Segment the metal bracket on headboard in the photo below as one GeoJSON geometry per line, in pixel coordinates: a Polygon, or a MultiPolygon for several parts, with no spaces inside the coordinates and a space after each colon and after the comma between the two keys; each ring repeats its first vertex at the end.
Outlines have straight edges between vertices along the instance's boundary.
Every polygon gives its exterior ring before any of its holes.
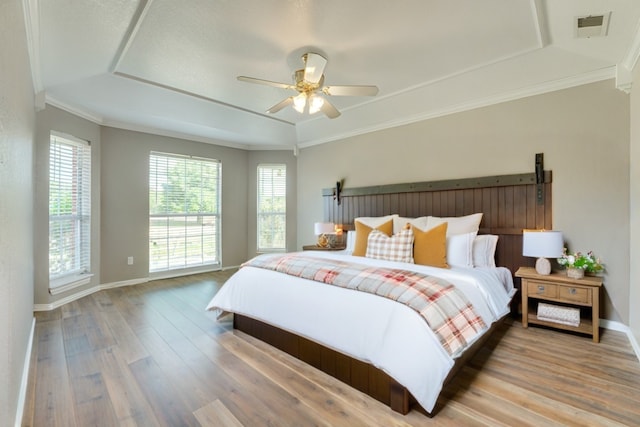
{"type": "Polygon", "coordinates": [[[540,205],[544,204],[544,184],[545,180],[544,173],[543,157],[543,153],[537,153],[535,156],[535,164],[536,186],[536,192],[537,204],[540,205]]]}
{"type": "Polygon", "coordinates": [[[341,193],[343,189],[344,185],[344,179],[340,179],[342,180],[336,182],[336,186],[333,189],[333,199],[336,200],[338,205],[342,204],[341,203],[341,193]]]}

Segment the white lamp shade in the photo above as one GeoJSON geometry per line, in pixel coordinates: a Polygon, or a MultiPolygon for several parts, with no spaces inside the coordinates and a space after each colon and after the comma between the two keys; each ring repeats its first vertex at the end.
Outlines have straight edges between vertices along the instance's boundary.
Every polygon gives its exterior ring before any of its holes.
{"type": "Polygon", "coordinates": [[[335,231],[335,224],[333,223],[327,222],[329,223],[323,223],[319,222],[314,224],[314,229],[315,235],[329,234],[333,234],[335,231]]]}
{"type": "Polygon", "coordinates": [[[561,256],[563,254],[564,246],[563,236],[561,231],[541,230],[524,230],[523,235],[523,255],[530,257],[556,258],[561,256]]]}

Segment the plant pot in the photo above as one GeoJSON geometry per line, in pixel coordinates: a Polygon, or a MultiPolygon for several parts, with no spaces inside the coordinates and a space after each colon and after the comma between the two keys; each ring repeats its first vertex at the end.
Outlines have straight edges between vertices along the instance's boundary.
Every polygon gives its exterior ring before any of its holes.
{"type": "Polygon", "coordinates": [[[577,279],[581,279],[583,278],[585,273],[584,269],[568,267],[567,270],[567,276],[570,278],[577,279]]]}

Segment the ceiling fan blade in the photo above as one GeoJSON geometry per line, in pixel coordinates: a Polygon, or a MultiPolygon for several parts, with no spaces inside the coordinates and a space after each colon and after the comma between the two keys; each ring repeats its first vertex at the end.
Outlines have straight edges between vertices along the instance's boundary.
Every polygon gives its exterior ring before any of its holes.
{"type": "Polygon", "coordinates": [[[327,59],[320,55],[315,53],[305,53],[305,62],[304,81],[313,84],[317,84],[322,77],[325,68],[327,63],[327,59]]]}
{"type": "Polygon", "coordinates": [[[271,114],[279,112],[279,111],[288,106],[292,104],[293,104],[293,96],[291,96],[276,104],[267,110],[267,113],[271,113],[271,114]]]}
{"type": "Polygon", "coordinates": [[[377,95],[378,91],[377,86],[372,86],[366,85],[356,86],[350,85],[352,86],[326,86],[321,91],[327,95],[334,96],[373,96],[377,95]]]}
{"type": "Polygon", "coordinates": [[[324,101],[320,109],[325,115],[331,119],[339,117],[341,114],[328,100],[324,99],[324,101]]]}
{"type": "Polygon", "coordinates": [[[295,89],[295,86],[289,84],[277,82],[261,79],[243,76],[238,76],[237,79],[241,81],[258,84],[261,84],[279,88],[288,89],[295,89]]]}

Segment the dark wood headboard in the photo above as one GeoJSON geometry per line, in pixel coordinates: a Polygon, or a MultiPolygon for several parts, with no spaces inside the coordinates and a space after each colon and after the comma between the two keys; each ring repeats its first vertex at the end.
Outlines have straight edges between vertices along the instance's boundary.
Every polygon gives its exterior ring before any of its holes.
{"type": "Polygon", "coordinates": [[[396,214],[407,217],[431,216],[459,216],[482,212],[483,218],[480,227],[480,234],[494,234],[499,236],[496,258],[497,265],[509,268],[513,275],[520,266],[534,266],[535,259],[522,256],[522,229],[552,229],[551,171],[544,171],[544,183],[536,184],[536,173],[486,177],[353,188],[341,188],[338,196],[335,188],[323,189],[324,221],[341,224],[347,229],[351,228],[355,218],[363,216],[377,216],[396,214]]]}

